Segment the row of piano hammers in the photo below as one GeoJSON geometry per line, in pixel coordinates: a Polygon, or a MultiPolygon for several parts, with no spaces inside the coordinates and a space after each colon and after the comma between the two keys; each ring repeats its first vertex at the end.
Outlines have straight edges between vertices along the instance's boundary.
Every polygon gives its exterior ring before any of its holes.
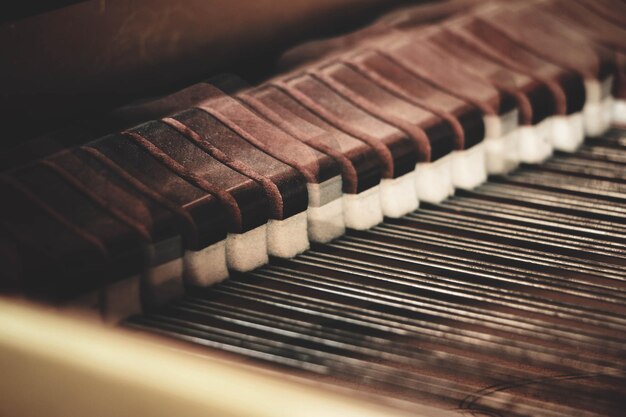
{"type": "Polygon", "coordinates": [[[482,183],[489,174],[504,174],[522,163],[540,163],[557,150],[571,153],[588,136],[600,135],[613,123],[626,123],[626,2],[542,0],[529,2],[491,2],[466,6],[437,24],[423,24],[419,7],[392,13],[356,33],[295,48],[282,57],[291,68],[257,86],[247,86],[235,76],[220,76],[165,97],[120,108],[107,117],[107,123],[134,127],[94,139],[85,131],[83,142],[9,170],[1,174],[0,256],[3,263],[1,285],[12,293],[50,300],[61,304],[91,306],[104,320],[113,321],[181,295],[185,286],[206,286],[227,278],[229,270],[248,271],[268,262],[268,256],[293,257],[306,250],[310,241],[326,242],[343,234],[346,228],[368,229],[386,217],[400,217],[418,208],[419,201],[438,202],[453,194],[455,188],[471,189],[482,183]]]}

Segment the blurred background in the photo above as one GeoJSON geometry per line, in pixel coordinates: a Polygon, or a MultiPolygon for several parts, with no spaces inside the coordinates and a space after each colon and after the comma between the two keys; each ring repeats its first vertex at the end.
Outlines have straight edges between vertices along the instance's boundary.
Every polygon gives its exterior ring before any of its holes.
{"type": "Polygon", "coordinates": [[[138,98],[165,93],[223,71],[233,71],[254,82],[269,72],[277,54],[305,39],[350,31],[405,0],[254,0],[225,1],[221,0],[108,0],[69,1],[55,0],[46,2],[11,2],[0,21],[0,109],[3,131],[0,141],[0,150],[8,149],[25,140],[62,127],[80,118],[87,118],[138,98]]]}

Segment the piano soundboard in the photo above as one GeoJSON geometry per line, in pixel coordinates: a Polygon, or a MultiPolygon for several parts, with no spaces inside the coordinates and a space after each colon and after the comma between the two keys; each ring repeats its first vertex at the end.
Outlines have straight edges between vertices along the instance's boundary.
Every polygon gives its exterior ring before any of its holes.
{"type": "MultiPolygon", "coordinates": [[[[137,336],[172,344],[179,353],[210,357],[217,354],[296,381],[329,387],[347,397],[365,398],[391,415],[554,416],[624,416],[626,400],[626,3],[616,0],[537,0],[529,1],[454,1],[436,21],[424,18],[425,5],[405,7],[382,16],[368,26],[341,36],[303,44],[286,51],[276,64],[276,74],[254,85],[233,74],[220,74],[168,95],[122,106],[98,121],[97,128],[79,128],[80,141],[55,143],[52,150],[0,172],[0,260],[0,286],[10,299],[36,300],[61,313],[71,311],[137,336]]],[[[291,409],[279,415],[319,415],[313,410],[291,409]]]]}

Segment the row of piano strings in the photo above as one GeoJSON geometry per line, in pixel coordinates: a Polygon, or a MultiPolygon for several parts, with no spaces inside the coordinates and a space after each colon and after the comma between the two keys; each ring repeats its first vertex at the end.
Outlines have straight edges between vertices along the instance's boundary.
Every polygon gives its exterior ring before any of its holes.
{"type": "Polygon", "coordinates": [[[390,219],[368,231],[352,231],[330,243],[317,245],[293,259],[273,259],[270,264],[250,273],[240,274],[211,288],[195,290],[177,302],[153,312],[128,319],[123,325],[138,331],[159,334],[194,345],[216,349],[297,375],[356,389],[410,410],[413,401],[473,415],[528,416],[621,416],[625,407],[626,277],[624,273],[626,233],[626,132],[614,131],[605,138],[593,140],[573,155],[559,153],[541,166],[524,166],[507,177],[495,177],[473,191],[462,191],[441,204],[427,204],[401,219],[390,219]]]}

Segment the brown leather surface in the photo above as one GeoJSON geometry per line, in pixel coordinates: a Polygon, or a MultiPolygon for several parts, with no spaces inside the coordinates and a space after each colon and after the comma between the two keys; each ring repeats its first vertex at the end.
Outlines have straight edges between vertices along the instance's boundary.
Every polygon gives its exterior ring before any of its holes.
{"type": "Polygon", "coordinates": [[[240,93],[238,97],[257,112],[295,137],[312,147],[333,157],[342,167],[343,192],[350,194],[361,192],[378,184],[381,178],[381,168],[375,150],[366,143],[337,129],[330,125],[282,91],[275,87],[269,86],[263,86],[256,89],[240,93]]]}
{"type": "Polygon", "coordinates": [[[577,73],[558,66],[538,56],[486,22],[469,16],[461,18],[446,24],[445,28],[464,38],[485,55],[507,67],[528,75],[545,83],[551,91],[554,98],[557,114],[570,114],[582,110],[585,100],[585,94],[583,78],[577,73]]]}
{"type": "Polygon", "coordinates": [[[491,59],[463,37],[445,30],[435,30],[428,37],[445,52],[449,59],[463,63],[468,70],[485,78],[500,91],[510,94],[515,98],[520,115],[520,119],[523,124],[536,124],[548,117],[556,114],[556,104],[547,86],[540,81],[532,78],[525,74],[506,67],[491,59]]]}
{"type": "Polygon", "coordinates": [[[588,79],[604,79],[608,76],[615,73],[615,62],[609,53],[596,45],[592,45],[584,36],[540,10],[521,7],[516,2],[515,9],[509,7],[478,10],[476,16],[492,25],[543,58],[558,65],[574,71],[588,79]]]}
{"type": "Polygon", "coordinates": [[[340,62],[332,62],[324,65],[318,69],[314,70],[317,75],[327,85],[355,105],[403,131],[412,138],[418,151],[418,160],[422,162],[435,160],[449,153],[456,148],[460,139],[455,133],[451,123],[435,114],[417,106],[386,90],[344,63],[340,62]]]}
{"type": "Polygon", "coordinates": [[[258,174],[270,180],[279,191],[278,196],[266,189],[267,194],[272,204],[271,218],[283,219],[304,211],[308,204],[308,196],[306,186],[306,178],[295,168],[273,157],[240,136],[205,111],[198,109],[190,109],[174,115],[172,117],[198,134],[202,140],[219,149],[230,158],[236,160],[252,169],[258,174]]]}
{"type": "Polygon", "coordinates": [[[121,129],[132,127],[148,121],[165,117],[192,107],[205,98],[211,93],[211,88],[204,83],[197,83],[166,95],[150,99],[133,102],[115,109],[106,117],[107,121],[107,125],[121,129]]]}
{"type": "Polygon", "coordinates": [[[575,0],[580,4],[595,12],[605,19],[623,27],[626,25],[626,2],[622,2],[609,0],[575,0]]]}
{"type": "Polygon", "coordinates": [[[149,141],[163,152],[172,160],[183,166],[187,172],[193,173],[190,182],[219,198],[222,193],[232,197],[234,204],[224,204],[224,208],[228,214],[229,221],[228,230],[233,233],[243,233],[266,223],[268,218],[268,202],[261,186],[253,180],[230,168],[201,149],[173,128],[162,122],[149,122],[129,130],[138,134],[149,141]],[[217,188],[222,192],[216,195],[211,190],[203,186],[207,183],[217,188]]]}
{"type": "Polygon", "coordinates": [[[181,134],[209,155],[235,171],[256,182],[263,188],[263,192],[267,195],[268,214],[280,211],[282,203],[282,198],[278,189],[274,183],[266,177],[261,175],[244,163],[228,155],[212,144],[203,139],[201,135],[189,127],[177,120],[170,117],[166,117],[160,120],[181,134]]]}
{"type": "Polygon", "coordinates": [[[186,216],[165,200],[158,193],[144,187],[131,176],[119,167],[115,167],[111,161],[106,161],[101,154],[86,152],[74,148],[49,157],[49,160],[60,166],[77,181],[89,189],[97,191],[97,196],[111,209],[121,212],[143,226],[154,242],[158,242],[189,233],[189,229],[192,224],[192,219],[186,216]]]}
{"type": "MultiPolygon", "coordinates": [[[[543,1],[539,3],[554,17],[571,26],[581,33],[583,33],[595,42],[615,52],[616,67],[615,82],[613,92],[615,96],[623,99],[626,98],[626,29],[624,24],[615,24],[583,6],[576,3],[570,4],[555,0],[543,1]]],[[[614,10],[613,14],[619,16],[619,8],[616,13],[614,10]]]]}
{"type": "Polygon", "coordinates": [[[226,238],[226,224],[225,211],[215,197],[183,179],[159,162],[137,144],[121,134],[114,134],[91,142],[85,146],[86,151],[94,150],[123,170],[148,189],[157,193],[161,198],[178,207],[189,215],[193,221],[194,226],[193,233],[185,234],[186,248],[198,250],[226,238]]]}
{"type": "Polygon", "coordinates": [[[110,266],[109,279],[122,279],[140,273],[145,263],[143,252],[144,245],[150,243],[150,236],[140,232],[124,219],[111,214],[103,207],[82,191],[71,184],[54,169],[43,163],[39,163],[21,168],[12,172],[11,176],[39,198],[48,207],[73,224],[78,228],[97,238],[107,252],[109,257],[108,264],[110,266]]]}
{"type": "Polygon", "coordinates": [[[94,238],[71,226],[57,213],[51,213],[44,203],[22,186],[14,184],[15,180],[8,180],[3,175],[0,179],[0,191],[6,200],[0,207],[0,225],[7,235],[7,240],[11,238],[11,243],[7,245],[11,251],[12,270],[19,276],[11,276],[11,282],[3,282],[3,285],[11,286],[11,291],[19,292],[32,297],[56,301],[67,300],[103,284],[107,269],[108,255],[105,248],[94,238]]]}
{"type": "Polygon", "coordinates": [[[515,108],[515,102],[510,94],[502,94],[487,81],[481,77],[466,70],[462,64],[449,59],[447,55],[436,45],[418,32],[411,36],[398,37],[384,47],[378,46],[377,50],[416,75],[434,84],[447,93],[468,101],[478,107],[486,114],[493,115],[504,114],[515,108]]]}
{"type": "Polygon", "coordinates": [[[299,76],[273,81],[274,85],[280,88],[296,100],[330,124],[343,131],[366,142],[375,149],[384,165],[383,178],[394,178],[405,174],[413,170],[418,160],[417,149],[412,139],[402,131],[378,118],[362,110],[325,85],[317,79],[308,74],[304,74],[299,76]]]}
{"type": "MultiPolygon", "coordinates": [[[[331,155],[309,146],[255,113],[244,104],[226,94],[214,85],[205,82],[199,83],[167,96],[119,109],[112,117],[126,124],[172,115],[192,107],[202,110],[210,116],[212,129],[218,129],[229,136],[237,136],[240,144],[242,139],[251,145],[243,145],[267,163],[277,167],[279,162],[296,170],[311,183],[320,183],[341,174],[341,166],[331,155]],[[262,157],[259,151],[267,155],[262,157]],[[276,158],[276,162],[268,162],[276,158]]],[[[263,168],[249,156],[245,158],[241,152],[233,153],[231,147],[220,146],[221,154],[218,158],[224,162],[228,160],[237,164],[232,166],[244,174],[252,170],[263,178],[256,178],[261,182],[272,174],[267,169],[263,168]]],[[[264,187],[272,206],[272,217],[278,219],[284,218],[280,193],[288,192],[283,188],[281,192],[265,183],[264,187]]],[[[185,131],[185,126],[192,129],[187,136],[194,136],[194,132],[204,137],[207,132],[200,131],[173,117],[184,125],[180,129],[185,131]]],[[[224,76],[220,81],[224,83],[233,82],[233,77],[224,76]]],[[[302,210],[289,208],[288,212],[294,214],[302,210]]],[[[291,195],[299,194],[302,190],[292,190],[291,195]]],[[[208,140],[207,147],[217,145],[208,140]]],[[[205,152],[210,150],[205,146],[205,152]]]]}
{"type": "Polygon", "coordinates": [[[384,88],[405,99],[434,113],[450,122],[457,136],[456,149],[464,149],[470,147],[484,139],[484,126],[482,118],[482,112],[476,107],[465,101],[451,95],[436,87],[422,79],[415,76],[408,71],[381,54],[374,50],[361,48],[357,53],[344,55],[341,59],[384,88]]]}
{"type": "MultiPolygon", "coordinates": [[[[590,12],[589,9],[577,3],[576,1],[572,2],[560,0],[543,0],[536,3],[544,10],[557,19],[566,23],[574,28],[581,33],[611,49],[626,52],[626,28],[622,25],[616,24],[602,17],[595,12],[590,12]]],[[[619,16],[619,9],[613,11],[613,15],[619,16]]]]}
{"type": "Polygon", "coordinates": [[[196,103],[195,107],[202,109],[226,125],[242,137],[275,158],[298,169],[307,179],[311,183],[320,183],[340,174],[340,169],[333,159],[303,143],[257,115],[241,103],[209,84],[203,84],[207,94],[201,102],[196,103]]]}

